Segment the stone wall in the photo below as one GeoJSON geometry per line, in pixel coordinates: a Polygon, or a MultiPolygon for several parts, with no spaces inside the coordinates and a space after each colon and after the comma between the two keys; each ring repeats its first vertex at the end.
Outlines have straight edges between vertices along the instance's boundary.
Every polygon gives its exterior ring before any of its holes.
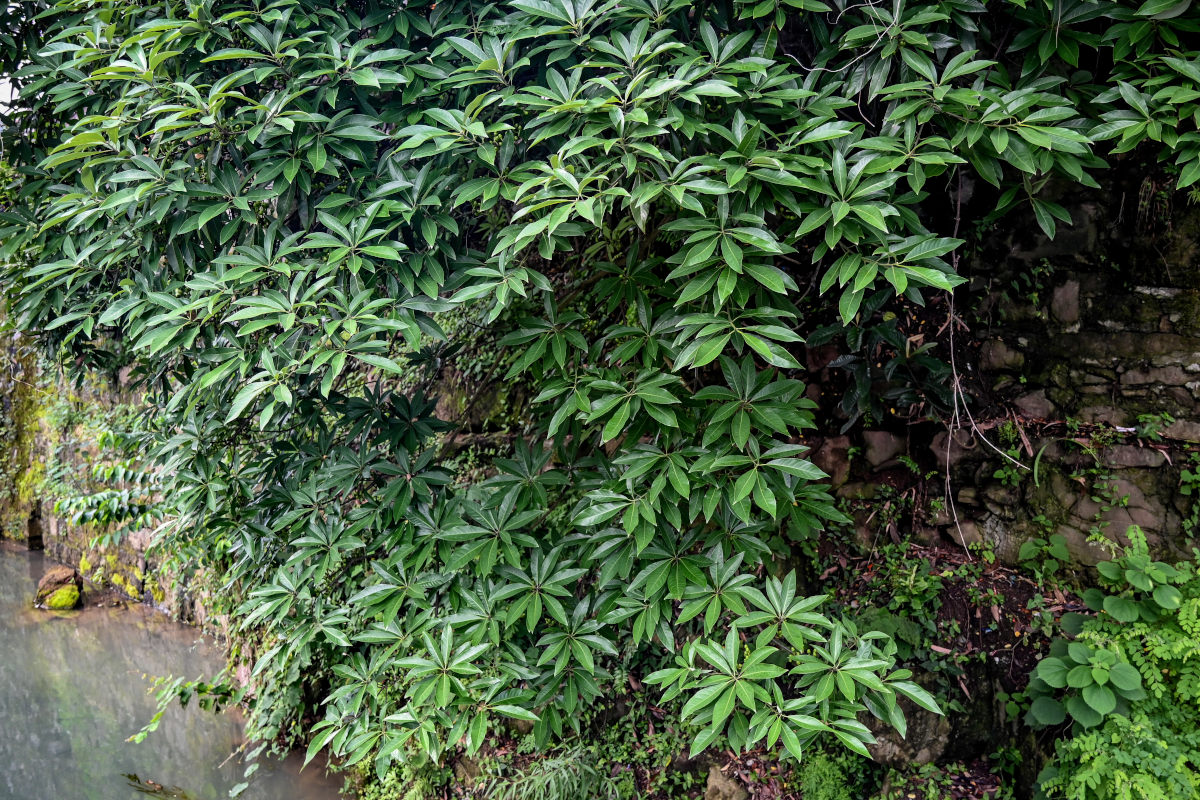
{"type": "Polygon", "coordinates": [[[1128,284],[1113,275],[1066,271],[1056,275],[1048,303],[1017,325],[985,332],[978,367],[1011,412],[1012,425],[1024,430],[1018,457],[1027,467],[1016,486],[1003,486],[994,479],[996,459],[984,450],[954,458],[955,472],[978,489],[964,506],[995,538],[1000,555],[1011,560],[1020,541],[1047,527],[1067,537],[1073,552],[1084,561],[1093,562],[1099,554],[1086,543],[1087,533],[1098,522],[1107,523],[1107,532],[1118,534],[1130,525],[1142,526],[1163,556],[1183,557],[1191,553],[1184,525],[1192,500],[1180,493],[1181,475],[1200,436],[1200,293],[1190,286],[1128,284]],[[1035,526],[1030,521],[1039,514],[1048,521],[1035,526]],[[1037,459],[1038,474],[1034,477],[1031,459],[1037,459]]]}
{"type": "MultiPolygon", "coordinates": [[[[94,429],[87,421],[131,400],[120,381],[95,378],[80,385],[68,383],[40,367],[37,356],[17,334],[9,334],[2,342],[8,356],[0,373],[0,514],[0,538],[14,540],[34,549],[44,549],[54,560],[77,568],[93,587],[119,592],[134,600],[150,603],[181,619],[204,622],[204,611],[177,576],[164,575],[157,560],[147,552],[153,536],[150,530],[131,531],[115,544],[104,546],[96,541],[103,531],[92,525],[76,525],[68,516],[55,512],[55,469],[88,488],[90,467],[96,452],[94,429]]],[[[107,488],[96,482],[92,489],[107,488]]]]}
{"type": "Polygon", "coordinates": [[[1127,195],[1146,195],[1118,182],[1108,187],[1104,202],[1085,196],[1069,207],[1076,223],[1050,243],[1030,220],[1009,222],[980,253],[970,269],[971,281],[956,297],[960,341],[955,349],[959,381],[972,402],[960,409],[957,427],[929,423],[867,430],[861,437],[826,440],[821,457],[845,482],[843,496],[870,496],[874,484],[886,483],[901,460],[922,467],[928,496],[942,495],[947,469],[950,502],[942,509],[915,508],[912,534],[925,541],[989,542],[1003,562],[1015,563],[1023,541],[1060,533],[1079,562],[1094,563],[1104,552],[1087,540],[1096,530],[1118,540],[1129,525],[1142,526],[1159,557],[1191,557],[1194,498],[1183,471],[1197,471],[1200,449],[1200,212],[1181,196],[1158,203],[1152,216],[1128,207],[1127,195]],[[848,471],[836,451],[857,446],[862,455],[848,471]]]}
{"type": "Polygon", "coordinates": [[[41,480],[42,455],[45,445],[40,417],[46,390],[43,385],[36,355],[29,343],[17,334],[11,333],[0,337],[0,349],[3,353],[3,364],[0,368],[0,537],[20,541],[33,548],[41,548],[43,541],[43,526],[45,519],[36,489],[41,480]]]}

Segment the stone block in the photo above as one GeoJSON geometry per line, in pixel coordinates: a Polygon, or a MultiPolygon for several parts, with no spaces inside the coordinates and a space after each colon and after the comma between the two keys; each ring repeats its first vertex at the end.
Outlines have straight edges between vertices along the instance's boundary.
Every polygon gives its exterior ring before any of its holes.
{"type": "Polygon", "coordinates": [[[940,468],[945,469],[947,465],[953,466],[958,463],[971,452],[976,450],[978,445],[971,432],[964,430],[954,431],[953,436],[949,430],[943,430],[933,436],[929,447],[940,468]]]}
{"type": "Polygon", "coordinates": [[[974,544],[978,544],[984,541],[984,536],[979,524],[972,520],[960,520],[957,525],[952,524],[949,528],[951,538],[964,546],[969,546],[974,544]]]}
{"type": "Polygon", "coordinates": [[[1025,355],[1018,350],[1011,347],[1001,339],[992,339],[984,342],[981,348],[979,358],[979,368],[985,371],[1010,370],[1019,370],[1025,364],[1025,355]]]}
{"type": "Polygon", "coordinates": [[[1107,449],[1103,454],[1103,461],[1107,466],[1119,468],[1142,468],[1151,469],[1160,467],[1167,463],[1165,455],[1160,451],[1153,448],[1130,445],[1117,445],[1107,449]]]}
{"type": "Polygon", "coordinates": [[[1118,426],[1128,426],[1132,418],[1128,411],[1119,407],[1111,405],[1097,405],[1084,406],[1078,410],[1077,414],[1080,420],[1088,423],[1118,426]]]}
{"type": "Polygon", "coordinates": [[[906,450],[907,441],[905,437],[887,431],[873,430],[863,431],[864,446],[864,457],[872,467],[878,468],[891,461],[906,450]]]}
{"type": "Polygon", "coordinates": [[[845,436],[826,437],[812,453],[810,457],[813,463],[829,475],[831,486],[838,487],[846,483],[850,470],[849,450],[850,446],[849,438],[845,436]]]}
{"type": "Polygon", "coordinates": [[[54,610],[68,610],[76,608],[81,604],[83,584],[82,578],[74,568],[63,566],[55,566],[48,570],[39,581],[36,596],[36,605],[54,610]]]}
{"type": "Polygon", "coordinates": [[[1080,283],[1076,280],[1069,280],[1060,286],[1055,288],[1052,295],[1050,307],[1051,314],[1056,321],[1067,326],[1078,323],[1080,319],[1080,283]]]}
{"type": "Polygon", "coordinates": [[[867,723],[878,739],[875,743],[868,746],[872,759],[878,763],[896,766],[935,762],[945,751],[950,741],[951,723],[946,716],[934,714],[917,706],[906,698],[900,698],[899,703],[908,724],[907,734],[903,738],[891,727],[873,718],[867,723]]]}
{"type": "Polygon", "coordinates": [[[1120,382],[1123,386],[1132,385],[1146,385],[1185,386],[1192,378],[1182,366],[1176,365],[1161,367],[1153,367],[1146,369],[1132,369],[1123,373],[1120,378],[1120,382]]]}
{"type": "Polygon", "coordinates": [[[1200,442],[1200,422],[1184,419],[1177,419],[1165,428],[1165,433],[1168,437],[1193,442],[1200,442]]]}
{"type": "Polygon", "coordinates": [[[1024,418],[1047,420],[1055,417],[1055,407],[1047,397],[1044,389],[1037,389],[1020,396],[1013,403],[1024,418]]]}
{"type": "Polygon", "coordinates": [[[712,765],[709,770],[708,779],[704,796],[704,800],[747,800],[749,794],[743,786],[735,779],[724,774],[718,766],[712,765]]]}

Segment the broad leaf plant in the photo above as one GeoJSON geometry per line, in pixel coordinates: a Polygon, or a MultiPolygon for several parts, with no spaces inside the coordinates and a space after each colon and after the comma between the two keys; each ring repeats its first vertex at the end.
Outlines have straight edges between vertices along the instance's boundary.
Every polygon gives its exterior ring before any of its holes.
{"type": "Polygon", "coordinates": [[[842,518],[802,440],[817,421],[804,381],[804,336],[834,318],[851,330],[886,304],[918,304],[961,283],[955,206],[965,181],[994,188],[994,215],[1029,212],[1047,236],[1071,221],[1048,187],[1098,185],[1093,173],[1135,148],[1169,164],[1182,188],[1200,179],[1198,19],[1185,2],[1002,1],[688,0],[13,0],[4,7],[0,55],[15,96],[3,109],[3,158],[19,171],[18,193],[0,216],[7,321],[74,369],[131,370],[152,409],[143,428],[170,523],[160,547],[219,576],[234,619],[256,656],[249,700],[259,735],[300,737],[356,763],[477,750],[505,719],[530,722],[540,743],[570,734],[582,711],[640,675],[691,725],[695,749],[769,747],[798,758],[817,736],[866,754],[870,716],[904,731],[899,698],[936,712],[884,634],[855,629],[781,566],[794,542],[842,518]],[[528,399],[488,478],[454,471],[454,419],[438,419],[434,384],[420,377],[465,342],[489,340],[499,392],[528,399]]]}

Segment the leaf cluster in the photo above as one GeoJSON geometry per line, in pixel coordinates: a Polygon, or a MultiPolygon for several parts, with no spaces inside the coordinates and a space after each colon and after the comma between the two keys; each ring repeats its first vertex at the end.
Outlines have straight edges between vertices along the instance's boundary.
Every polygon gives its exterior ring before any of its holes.
{"type": "Polygon", "coordinates": [[[1057,758],[1039,778],[1046,797],[1095,798],[1188,796],[1196,791],[1197,772],[1188,765],[1200,750],[1194,736],[1200,713],[1200,671],[1197,667],[1197,620],[1200,613],[1200,583],[1192,563],[1167,564],[1150,560],[1144,533],[1134,527],[1126,534],[1130,542],[1116,557],[1097,566],[1103,589],[1088,590],[1087,601],[1097,614],[1093,617],[1063,617],[1063,627],[1075,638],[1055,641],[1050,655],[1037,665],[1028,691],[1033,700],[1027,721],[1038,727],[1063,723],[1069,714],[1075,736],[1057,743],[1057,758]]]}
{"type": "MultiPolygon", "coordinates": [[[[163,546],[219,576],[242,637],[254,643],[252,721],[267,739],[288,733],[385,773],[393,760],[477,748],[506,719],[529,721],[542,744],[578,726],[579,711],[618,689],[613,670],[631,662],[684,701],[695,745],[767,743],[793,753],[818,733],[861,753],[870,736],[857,716],[863,710],[900,727],[896,694],[934,707],[897,664],[888,638],[819,616],[775,562],[830,521],[843,521],[803,443],[816,409],[802,380],[804,335],[833,318],[852,333],[890,303],[916,305],[959,285],[956,186],[976,177],[996,188],[995,214],[1028,207],[1047,236],[1070,216],[1043,191],[1053,179],[1091,187],[1106,155],[1145,145],[1177,165],[1181,186],[1197,179],[1195,20],[1154,4],[916,2],[885,6],[802,0],[547,0],[329,3],[324,0],[62,0],[8,4],[0,54],[18,98],[2,113],[4,151],[21,183],[0,214],[1,277],[12,322],[73,369],[129,367],[155,413],[143,425],[170,527],[163,546]],[[458,346],[447,319],[471,312],[504,354],[500,391],[531,395],[510,450],[487,479],[458,483],[445,452],[452,421],[439,418],[430,379],[458,346]]],[[[853,409],[869,408],[866,370],[853,409]]]]}

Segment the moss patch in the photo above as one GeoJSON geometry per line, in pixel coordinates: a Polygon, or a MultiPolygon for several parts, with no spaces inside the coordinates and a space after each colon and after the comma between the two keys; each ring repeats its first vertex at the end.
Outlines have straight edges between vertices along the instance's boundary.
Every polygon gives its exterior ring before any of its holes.
{"type": "Polygon", "coordinates": [[[46,607],[51,610],[68,610],[76,608],[80,605],[81,595],[79,590],[75,585],[71,584],[59,588],[52,593],[46,598],[45,603],[46,607]]]}

